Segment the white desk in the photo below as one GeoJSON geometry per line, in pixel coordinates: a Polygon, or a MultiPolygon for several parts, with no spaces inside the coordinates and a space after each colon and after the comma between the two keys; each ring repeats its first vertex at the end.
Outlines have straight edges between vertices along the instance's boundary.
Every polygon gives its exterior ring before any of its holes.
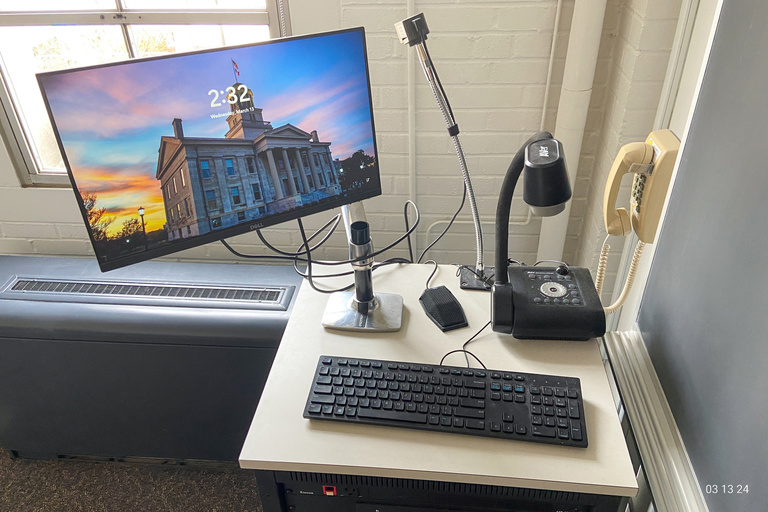
{"type": "MultiPolygon", "coordinates": [[[[637,494],[637,484],[596,339],[586,342],[520,340],[493,332],[489,326],[467,347],[491,369],[578,377],[581,381],[588,449],[418,430],[306,420],[302,415],[319,355],[329,355],[437,364],[446,352],[457,349],[489,320],[490,293],[460,290],[453,266],[441,266],[430,285],[447,285],[461,302],[470,326],[443,334],[427,317],[418,301],[433,265],[391,265],[374,271],[374,291],[402,294],[404,302],[403,328],[397,333],[368,334],[326,330],[319,324],[328,297],[303,283],[239,459],[241,467],[262,470],[355,475],[464,483],[628,497],[637,494]]],[[[467,363],[461,353],[447,357],[445,364],[463,366],[467,363]]]]}

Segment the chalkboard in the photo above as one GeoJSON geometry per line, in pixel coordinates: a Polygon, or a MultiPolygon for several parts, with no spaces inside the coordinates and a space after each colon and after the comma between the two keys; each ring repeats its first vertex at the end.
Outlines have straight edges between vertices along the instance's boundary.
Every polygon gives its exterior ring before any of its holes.
{"type": "Polygon", "coordinates": [[[690,456],[699,483],[711,512],[766,510],[768,467],[768,36],[768,2],[761,0],[724,1],[709,61],[680,160],[679,169],[639,313],[639,326],[690,456]]]}

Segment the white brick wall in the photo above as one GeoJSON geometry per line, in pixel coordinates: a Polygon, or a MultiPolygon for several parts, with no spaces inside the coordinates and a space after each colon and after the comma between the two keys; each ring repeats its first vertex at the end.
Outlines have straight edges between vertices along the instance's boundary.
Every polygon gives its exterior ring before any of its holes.
{"type": "MultiPolygon", "coordinates": [[[[376,127],[384,194],[365,203],[376,247],[383,247],[402,234],[404,201],[412,198],[421,209],[421,223],[413,243],[418,252],[440,231],[461,200],[461,173],[445,124],[412,50],[397,42],[393,23],[423,11],[431,31],[427,43],[458,122],[483,222],[486,263],[493,262],[493,222],[499,186],[513,154],[528,136],[540,128],[557,2],[553,0],[508,1],[405,0],[289,0],[294,35],[362,25],[366,27],[376,127]],[[410,115],[414,115],[415,133],[408,133],[410,115]],[[414,97],[415,111],[408,110],[408,95],[414,97]],[[415,67],[409,82],[409,63],[415,67]]],[[[574,197],[565,258],[590,267],[594,265],[603,182],[619,144],[645,136],[650,130],[666,65],[665,57],[674,29],[679,0],[609,0],[591,107],[574,197]]],[[[70,190],[21,189],[3,147],[0,151],[0,254],[39,254],[92,255],[84,227],[70,190]]],[[[429,256],[443,262],[474,263],[474,236],[467,204],[457,225],[429,256]]],[[[564,0],[545,129],[553,129],[574,0],[564,0]]],[[[535,259],[540,222],[537,218],[511,227],[510,256],[530,262],[535,259]]],[[[294,222],[264,230],[269,240],[283,249],[296,248],[301,242],[294,222]]],[[[220,243],[176,254],[171,259],[234,260],[220,243]]],[[[316,257],[327,259],[346,258],[347,248],[340,230],[316,257]]],[[[267,254],[255,234],[237,236],[230,242],[242,252],[267,254]]],[[[527,212],[521,199],[513,201],[512,219],[524,220],[527,212]]],[[[320,227],[331,214],[327,212],[305,220],[308,230],[320,227]]],[[[406,244],[387,256],[406,256],[406,244]]]]}

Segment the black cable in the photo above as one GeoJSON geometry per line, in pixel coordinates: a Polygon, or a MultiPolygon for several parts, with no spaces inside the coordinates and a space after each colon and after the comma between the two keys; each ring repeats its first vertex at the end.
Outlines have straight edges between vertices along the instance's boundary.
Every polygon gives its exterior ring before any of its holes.
{"type": "Polygon", "coordinates": [[[339,289],[325,290],[317,287],[314,282],[312,274],[312,269],[311,248],[305,232],[301,218],[297,218],[299,229],[302,239],[303,244],[302,245],[305,249],[307,268],[305,277],[308,281],[310,285],[316,292],[329,294],[342,291],[346,291],[354,287],[354,283],[339,289]]]}
{"type": "Polygon", "coordinates": [[[467,197],[467,192],[466,183],[464,183],[462,199],[460,204],[458,208],[454,214],[446,227],[441,234],[424,249],[420,255],[416,263],[420,263],[422,258],[425,256],[426,252],[432,248],[436,244],[437,244],[452,226],[455,220],[463,208],[467,197]]]}
{"type": "MultiPolygon", "coordinates": [[[[302,253],[298,252],[294,253],[283,251],[273,246],[265,239],[260,230],[256,230],[257,234],[262,242],[266,247],[274,252],[278,253],[278,256],[274,255],[250,255],[241,253],[233,248],[224,240],[220,240],[223,245],[233,254],[241,258],[254,259],[267,259],[287,261],[295,261],[302,253]]],[[[327,241],[335,230],[341,217],[339,213],[330,220],[309,237],[309,241],[315,238],[323,230],[331,224],[333,225],[326,236],[312,248],[313,250],[319,247],[327,241]]]]}
{"type": "MultiPolygon", "coordinates": [[[[413,263],[413,250],[412,243],[410,235],[408,234],[407,241],[410,263],[413,263]]],[[[408,203],[406,203],[404,207],[404,220],[406,232],[408,232],[409,228],[408,213],[408,203]]]]}
{"type": "MultiPolygon", "coordinates": [[[[324,289],[318,288],[314,282],[315,277],[312,274],[312,266],[313,262],[311,256],[311,249],[301,220],[299,217],[297,220],[303,244],[299,247],[299,252],[303,247],[306,255],[307,269],[305,274],[298,269],[296,261],[294,261],[294,268],[298,274],[307,279],[311,287],[316,291],[328,294],[338,292],[346,291],[355,287],[354,283],[338,289],[324,289]]],[[[382,266],[397,263],[410,263],[406,260],[401,258],[394,258],[383,261],[379,264],[373,265],[372,271],[382,266]]],[[[348,271],[346,272],[337,274],[316,276],[320,278],[336,277],[352,275],[355,271],[348,271]]]]}
{"type": "Polygon", "coordinates": [[[425,264],[429,263],[433,263],[434,264],[434,268],[427,280],[425,287],[427,289],[429,289],[429,286],[430,282],[435,275],[438,269],[438,265],[436,261],[434,260],[429,260],[425,262],[425,264]]]}
{"type": "Polygon", "coordinates": [[[487,368],[483,363],[476,355],[469,351],[462,349],[458,349],[450,351],[444,355],[439,364],[440,365],[442,366],[445,359],[448,356],[455,353],[464,353],[472,356],[483,368],[487,370],[487,368]]]}
{"type": "Polygon", "coordinates": [[[487,279],[493,279],[493,275],[489,276],[482,275],[476,271],[473,267],[466,265],[459,264],[455,264],[458,268],[457,267],[456,277],[460,277],[462,269],[466,269],[477,277],[479,281],[484,281],[487,279]]]}
{"type": "MultiPolygon", "coordinates": [[[[377,256],[393,248],[411,235],[416,229],[420,222],[420,213],[416,204],[409,200],[405,203],[410,203],[414,208],[416,215],[415,223],[409,230],[393,242],[382,249],[378,250],[367,256],[358,258],[339,261],[314,260],[313,264],[331,266],[349,264],[353,263],[377,256]]],[[[301,258],[300,256],[270,255],[247,255],[234,250],[225,240],[221,240],[222,244],[231,252],[238,257],[253,259],[273,259],[287,261],[294,261],[307,262],[306,258],[301,258]]],[[[304,242],[300,247],[305,247],[304,242]]],[[[303,254],[299,250],[298,254],[303,254]]]]}
{"type": "Polygon", "coordinates": [[[316,261],[313,263],[320,265],[328,265],[328,266],[349,264],[361,261],[369,258],[373,258],[393,248],[406,239],[415,231],[420,222],[420,213],[417,206],[410,199],[405,202],[409,203],[413,206],[416,213],[416,218],[413,226],[396,240],[385,247],[366,256],[342,261],[316,261]]]}
{"type": "Polygon", "coordinates": [[[242,258],[253,259],[281,260],[284,261],[293,261],[297,258],[295,257],[276,255],[254,255],[244,254],[239,252],[233,248],[224,240],[219,241],[234,255],[242,258]]]}
{"type": "MultiPolygon", "coordinates": [[[[408,259],[395,257],[372,264],[372,271],[384,266],[392,264],[408,264],[412,263],[408,259]]],[[[317,279],[337,277],[343,277],[353,275],[355,271],[352,270],[333,274],[314,275],[312,279],[317,279]]],[[[300,270],[294,261],[294,269],[298,275],[306,279],[308,275],[300,270]]]]}
{"type": "Polygon", "coordinates": [[[435,79],[435,83],[437,84],[441,94],[445,103],[451,119],[451,122],[455,125],[455,121],[451,106],[438,75],[435,66],[431,64],[433,62],[430,55],[427,47],[426,40],[421,42],[422,43],[428,62],[430,62],[430,67],[435,79]]]}
{"type": "MultiPolygon", "coordinates": [[[[325,229],[332,224],[328,232],[323,239],[310,249],[315,250],[325,243],[335,231],[341,218],[339,213],[312,234],[308,239],[309,243],[325,229]]],[[[279,254],[287,256],[296,257],[301,256],[303,252],[289,252],[281,250],[271,245],[265,238],[260,229],[255,231],[263,244],[269,249],[279,254]]]]}
{"type": "Polygon", "coordinates": [[[471,355],[484,369],[488,369],[479,358],[473,353],[467,350],[466,351],[466,346],[470,343],[484,330],[492,323],[489,321],[463,344],[461,349],[458,349],[450,351],[444,355],[440,362],[441,366],[446,357],[452,354],[457,353],[464,353],[468,368],[469,366],[469,361],[466,355],[471,355]]]}
{"type": "Polygon", "coordinates": [[[470,343],[484,330],[491,324],[491,323],[490,319],[486,324],[471,337],[462,345],[462,349],[466,349],[466,346],[470,343]]]}

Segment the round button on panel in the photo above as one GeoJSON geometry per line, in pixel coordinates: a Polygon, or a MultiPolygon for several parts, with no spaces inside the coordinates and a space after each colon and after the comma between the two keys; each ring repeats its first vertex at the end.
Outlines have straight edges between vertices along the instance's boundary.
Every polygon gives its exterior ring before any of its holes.
{"type": "Polygon", "coordinates": [[[540,288],[541,293],[549,297],[557,297],[557,298],[565,296],[567,293],[566,287],[559,283],[550,281],[543,284],[540,288]]]}

